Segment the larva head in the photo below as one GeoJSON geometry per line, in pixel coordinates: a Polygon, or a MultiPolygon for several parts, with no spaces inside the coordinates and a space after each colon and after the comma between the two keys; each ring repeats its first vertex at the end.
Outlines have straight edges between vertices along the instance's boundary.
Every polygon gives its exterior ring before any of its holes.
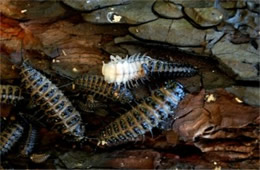
{"type": "Polygon", "coordinates": [[[108,82],[109,83],[111,83],[115,82],[116,74],[115,66],[114,64],[110,62],[106,64],[103,62],[102,71],[103,77],[104,75],[104,80],[108,82]]]}
{"type": "Polygon", "coordinates": [[[181,99],[183,99],[185,95],[185,93],[183,89],[183,86],[179,83],[175,81],[171,80],[170,80],[166,82],[165,85],[165,89],[169,91],[171,93],[172,93],[177,96],[181,99]]]}
{"type": "Polygon", "coordinates": [[[123,94],[121,95],[120,96],[120,97],[124,104],[125,103],[129,103],[133,101],[134,99],[133,95],[132,95],[131,91],[125,88],[121,88],[120,90],[120,94],[123,94]]]}
{"type": "Polygon", "coordinates": [[[85,126],[82,124],[78,124],[73,131],[71,135],[73,135],[75,139],[75,140],[79,141],[83,139],[85,135],[85,126]]]}

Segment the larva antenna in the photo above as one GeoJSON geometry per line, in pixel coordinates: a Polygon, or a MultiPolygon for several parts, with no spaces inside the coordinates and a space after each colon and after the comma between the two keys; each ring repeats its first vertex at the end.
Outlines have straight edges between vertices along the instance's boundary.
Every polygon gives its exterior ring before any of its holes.
{"type": "Polygon", "coordinates": [[[153,133],[151,128],[149,131],[151,135],[151,136],[153,140],[153,133]]]}
{"type": "Polygon", "coordinates": [[[70,82],[63,85],[57,87],[60,88],[60,89],[68,86],[73,84],[73,82],[70,82]]]}
{"type": "Polygon", "coordinates": [[[24,45],[22,39],[21,42],[21,50],[20,48],[21,56],[21,63],[25,62],[23,61],[28,61],[28,59],[25,59],[23,49],[24,45]]]}
{"type": "Polygon", "coordinates": [[[145,141],[145,135],[143,133],[142,138],[142,143],[146,142],[145,141]]]}
{"type": "Polygon", "coordinates": [[[27,125],[29,125],[30,124],[28,119],[26,119],[26,116],[25,118],[24,113],[20,112],[19,111],[18,115],[21,120],[27,125]]]}

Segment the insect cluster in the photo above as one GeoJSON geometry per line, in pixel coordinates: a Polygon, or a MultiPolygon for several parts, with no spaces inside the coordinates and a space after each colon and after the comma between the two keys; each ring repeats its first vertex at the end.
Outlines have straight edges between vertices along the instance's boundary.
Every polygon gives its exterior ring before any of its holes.
{"type": "MultiPolygon", "coordinates": [[[[98,138],[98,145],[104,145],[109,146],[124,143],[135,140],[157,126],[170,116],[174,116],[174,112],[177,107],[179,102],[183,99],[185,94],[182,85],[172,80],[166,81],[163,86],[152,91],[150,96],[137,102],[129,87],[133,88],[137,85],[139,80],[145,83],[143,80],[148,80],[154,76],[167,76],[167,79],[178,76],[191,76],[196,73],[196,69],[189,65],[174,63],[170,63],[165,61],[155,60],[148,56],[134,55],[123,59],[118,56],[111,56],[111,61],[107,64],[103,64],[102,72],[104,76],[92,75],[84,75],[75,79],[73,82],[83,90],[123,104],[132,103],[137,103],[131,109],[112,122],[99,132],[98,138]]],[[[52,129],[79,142],[87,138],[85,127],[80,114],[72,105],[68,98],[64,95],[62,91],[45,76],[24,61],[20,67],[21,81],[24,89],[29,95],[31,99],[34,103],[42,112],[52,129]]],[[[32,152],[37,136],[37,129],[30,123],[20,123],[18,121],[7,126],[0,134],[0,151],[1,155],[7,153],[22,136],[26,129],[28,132],[21,154],[27,156],[32,152]]],[[[8,85],[0,85],[1,103],[15,104],[19,101],[23,99],[20,87],[8,85]]],[[[39,155],[33,156],[38,159],[39,155]]]]}

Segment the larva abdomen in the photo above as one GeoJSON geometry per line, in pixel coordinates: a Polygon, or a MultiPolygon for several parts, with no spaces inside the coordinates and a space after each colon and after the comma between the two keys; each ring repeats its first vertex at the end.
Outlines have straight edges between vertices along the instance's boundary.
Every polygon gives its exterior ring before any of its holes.
{"type": "Polygon", "coordinates": [[[186,64],[174,63],[170,63],[157,60],[150,60],[148,64],[150,74],[152,75],[155,74],[164,75],[168,77],[187,77],[195,75],[197,72],[197,71],[193,66],[186,64]]]}
{"type": "Polygon", "coordinates": [[[152,128],[157,127],[160,122],[164,120],[169,116],[174,114],[174,111],[178,104],[180,100],[184,97],[184,93],[182,85],[179,84],[172,81],[168,81],[166,85],[163,87],[152,92],[152,96],[146,98],[143,102],[132,109],[125,114],[121,116],[113,122],[106,127],[101,133],[99,137],[99,144],[115,145],[126,142],[131,141],[140,136],[145,134],[146,132],[151,131],[152,128]]]}
{"type": "Polygon", "coordinates": [[[30,124],[29,127],[27,137],[23,148],[21,152],[22,155],[27,156],[32,152],[35,146],[35,145],[37,138],[37,133],[38,133],[37,129],[30,124]]]}
{"type": "Polygon", "coordinates": [[[16,123],[9,125],[2,133],[1,131],[0,138],[0,155],[2,155],[8,152],[13,146],[21,137],[23,133],[24,129],[20,124],[16,123]]]}
{"type": "Polygon", "coordinates": [[[57,87],[48,79],[38,71],[34,69],[30,66],[24,62],[21,67],[22,82],[25,84],[25,87],[30,94],[35,103],[40,106],[41,110],[43,110],[45,115],[47,115],[47,121],[52,125],[54,129],[63,134],[69,135],[81,140],[84,136],[85,129],[81,121],[81,116],[77,110],[73,107],[71,103],[57,87]]]}
{"type": "Polygon", "coordinates": [[[7,85],[0,85],[0,103],[11,104],[15,104],[19,101],[23,99],[23,97],[21,95],[21,88],[17,87],[19,86],[7,85]]]}
{"type": "Polygon", "coordinates": [[[108,84],[104,79],[102,76],[94,75],[85,75],[75,80],[75,84],[85,89],[86,90],[99,95],[105,97],[114,101],[118,101],[122,103],[128,103],[132,101],[133,100],[133,96],[131,92],[126,88],[118,85],[112,84],[108,84]]]}

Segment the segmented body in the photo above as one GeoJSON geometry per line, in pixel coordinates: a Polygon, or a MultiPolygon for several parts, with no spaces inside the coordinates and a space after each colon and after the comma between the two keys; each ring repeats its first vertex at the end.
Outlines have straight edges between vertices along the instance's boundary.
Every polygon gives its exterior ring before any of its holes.
{"type": "Polygon", "coordinates": [[[23,97],[21,95],[21,88],[17,87],[19,86],[7,85],[0,85],[0,103],[11,104],[15,104],[19,101],[23,99],[23,97]]]}
{"type": "Polygon", "coordinates": [[[69,135],[79,139],[83,138],[85,129],[81,121],[81,117],[78,111],[73,107],[71,103],[57,87],[48,79],[38,71],[33,68],[24,62],[21,67],[21,71],[22,81],[24,83],[25,87],[35,102],[35,103],[39,105],[41,109],[48,118],[47,120],[53,125],[53,128],[63,134],[69,135]]]}
{"type": "Polygon", "coordinates": [[[151,131],[153,127],[157,127],[160,122],[166,119],[169,115],[173,115],[174,111],[178,104],[180,100],[184,97],[184,93],[182,85],[179,84],[172,81],[168,81],[165,87],[153,91],[152,96],[148,97],[141,103],[123,115],[118,118],[113,122],[108,125],[101,133],[99,137],[99,144],[110,145],[115,145],[126,142],[131,141],[136,138],[140,136],[145,134],[146,132],[151,131]]]}
{"type": "Polygon", "coordinates": [[[86,90],[99,95],[105,97],[114,101],[118,101],[122,103],[128,103],[132,101],[133,100],[133,96],[131,92],[126,88],[122,86],[107,83],[102,76],[94,75],[85,75],[75,80],[75,84],[85,89],[86,90]]]}
{"type": "Polygon", "coordinates": [[[118,56],[115,57],[111,55],[111,57],[110,55],[111,60],[108,64],[103,63],[102,72],[104,76],[105,81],[109,83],[114,83],[119,85],[122,84],[129,86],[127,87],[136,86],[132,84],[135,81],[140,80],[142,81],[148,78],[148,76],[153,74],[156,73],[156,74],[167,73],[168,76],[189,76],[193,75],[198,71],[191,66],[186,64],[172,63],[167,62],[153,59],[150,57],[145,55],[141,56],[137,54],[131,56],[124,59],[118,56]]]}
{"type": "Polygon", "coordinates": [[[8,152],[13,146],[21,137],[23,133],[24,129],[20,124],[16,123],[9,125],[2,133],[1,131],[0,138],[0,155],[2,155],[8,152]]]}
{"type": "Polygon", "coordinates": [[[32,152],[35,146],[35,145],[37,138],[37,133],[38,133],[37,129],[30,124],[29,127],[28,134],[23,148],[21,152],[22,155],[27,156],[32,152]]]}

